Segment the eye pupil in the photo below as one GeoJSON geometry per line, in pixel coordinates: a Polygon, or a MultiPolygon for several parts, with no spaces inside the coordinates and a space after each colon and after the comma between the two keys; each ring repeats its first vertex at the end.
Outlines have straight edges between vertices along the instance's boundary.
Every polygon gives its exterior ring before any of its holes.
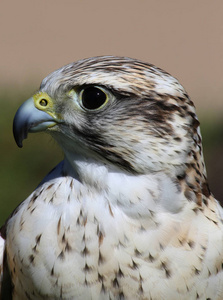
{"type": "Polygon", "coordinates": [[[86,87],[82,94],[82,103],[83,107],[87,109],[92,110],[99,108],[106,102],[107,98],[106,94],[100,89],[96,87],[86,87]]]}
{"type": "Polygon", "coordinates": [[[41,106],[47,106],[48,102],[46,99],[41,99],[39,103],[41,106]]]}

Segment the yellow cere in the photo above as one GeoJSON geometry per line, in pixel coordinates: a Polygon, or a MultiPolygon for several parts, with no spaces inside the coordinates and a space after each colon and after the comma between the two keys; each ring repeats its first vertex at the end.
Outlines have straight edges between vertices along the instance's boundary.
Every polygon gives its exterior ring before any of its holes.
{"type": "Polygon", "coordinates": [[[36,108],[42,111],[44,111],[50,115],[55,119],[57,119],[59,118],[58,114],[55,113],[54,108],[54,104],[53,100],[47,93],[43,92],[40,92],[34,95],[33,96],[34,104],[36,108]]]}

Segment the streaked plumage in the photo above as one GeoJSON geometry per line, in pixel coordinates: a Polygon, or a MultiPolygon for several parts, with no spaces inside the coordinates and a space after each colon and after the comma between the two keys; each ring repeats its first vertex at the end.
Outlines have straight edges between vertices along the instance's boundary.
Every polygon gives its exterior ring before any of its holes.
{"type": "Polygon", "coordinates": [[[45,131],[51,134],[63,149],[65,158],[43,181],[38,187],[15,211],[1,230],[0,249],[4,247],[3,295],[12,294],[13,299],[161,299],[169,300],[180,299],[223,299],[223,240],[222,209],[209,190],[203,157],[199,124],[192,101],[177,80],[164,71],[152,65],[128,58],[105,56],[82,60],[68,65],[48,75],[42,82],[39,92],[22,105],[15,116],[14,125],[14,136],[20,148],[28,132],[45,131]]]}

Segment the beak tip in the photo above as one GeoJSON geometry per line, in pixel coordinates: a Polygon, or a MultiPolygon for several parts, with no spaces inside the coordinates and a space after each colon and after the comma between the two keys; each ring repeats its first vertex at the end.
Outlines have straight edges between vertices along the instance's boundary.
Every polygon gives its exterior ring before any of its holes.
{"type": "Polygon", "coordinates": [[[23,145],[21,141],[19,141],[17,142],[16,143],[19,148],[21,148],[23,147],[23,145]]]}
{"type": "Polygon", "coordinates": [[[34,107],[32,98],[30,98],[20,106],[15,115],[13,122],[13,135],[16,143],[19,148],[22,148],[23,146],[23,140],[27,138],[30,126],[31,126],[30,118],[32,117],[32,112],[34,107]]]}
{"type": "Polygon", "coordinates": [[[13,127],[13,136],[16,143],[19,148],[22,148],[23,146],[22,142],[24,138],[24,131],[23,133],[19,132],[21,131],[17,129],[15,125],[15,121],[14,120],[13,127]]]}
{"type": "Polygon", "coordinates": [[[14,135],[14,139],[18,147],[21,148],[23,147],[22,141],[23,140],[14,135]]]}

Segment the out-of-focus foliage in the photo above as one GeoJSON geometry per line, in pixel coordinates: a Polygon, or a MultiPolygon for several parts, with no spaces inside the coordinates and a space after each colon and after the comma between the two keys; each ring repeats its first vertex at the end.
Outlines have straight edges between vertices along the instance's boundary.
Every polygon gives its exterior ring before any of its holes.
{"type": "MultiPolygon", "coordinates": [[[[43,133],[33,134],[29,134],[28,140],[23,141],[24,148],[20,149],[15,144],[12,133],[12,124],[14,115],[20,104],[30,97],[30,93],[25,90],[22,92],[0,91],[0,103],[1,107],[0,112],[0,164],[0,225],[2,225],[6,219],[16,206],[30,194],[44,177],[63,157],[61,150],[53,139],[49,136],[43,133]]],[[[203,139],[205,158],[210,186],[217,199],[221,200],[223,177],[223,122],[213,116],[199,116],[201,123],[201,128],[203,139]]]]}

